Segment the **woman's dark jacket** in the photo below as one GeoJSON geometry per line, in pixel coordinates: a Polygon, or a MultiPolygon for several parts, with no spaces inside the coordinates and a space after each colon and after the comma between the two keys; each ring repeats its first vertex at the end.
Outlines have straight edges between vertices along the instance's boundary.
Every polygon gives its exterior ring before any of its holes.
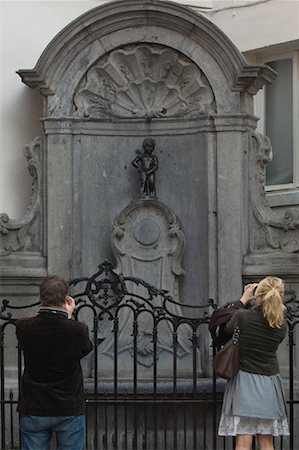
{"type": "Polygon", "coordinates": [[[238,309],[244,309],[244,304],[239,300],[232,303],[228,303],[218,309],[214,311],[209,322],[209,330],[211,334],[212,338],[214,344],[218,350],[231,338],[231,333],[227,331],[225,327],[228,322],[233,316],[238,309]]]}
{"type": "Polygon", "coordinates": [[[67,416],[83,414],[85,409],[83,381],[80,359],[92,350],[92,344],[89,338],[88,329],[85,324],[68,319],[66,312],[45,310],[35,317],[17,320],[16,332],[20,347],[24,353],[24,371],[21,382],[18,406],[18,410],[21,414],[41,416],[67,416]]]}
{"type": "Polygon", "coordinates": [[[240,328],[239,348],[240,350],[240,369],[247,372],[264,375],[273,375],[279,373],[279,367],[276,352],[279,345],[286,335],[287,326],[285,321],[280,328],[274,328],[270,326],[264,316],[261,307],[255,307],[250,309],[240,309],[234,313],[233,317],[228,322],[225,328],[228,333],[232,334],[236,323],[240,328]]]}

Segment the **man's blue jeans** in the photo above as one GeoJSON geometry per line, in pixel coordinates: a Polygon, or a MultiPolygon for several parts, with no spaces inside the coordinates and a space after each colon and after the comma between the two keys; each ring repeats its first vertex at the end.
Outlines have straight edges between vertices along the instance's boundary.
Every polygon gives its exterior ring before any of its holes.
{"type": "Polygon", "coordinates": [[[73,416],[29,416],[21,415],[20,420],[21,442],[21,450],[49,450],[51,438],[53,433],[56,433],[57,450],[82,450],[84,446],[85,430],[85,415],[73,416]]]}

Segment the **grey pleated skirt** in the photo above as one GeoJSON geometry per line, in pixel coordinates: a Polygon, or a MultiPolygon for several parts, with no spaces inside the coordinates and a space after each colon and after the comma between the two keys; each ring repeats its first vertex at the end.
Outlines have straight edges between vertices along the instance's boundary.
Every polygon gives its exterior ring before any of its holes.
{"type": "Polygon", "coordinates": [[[261,375],[245,372],[240,370],[234,378],[228,381],[225,391],[224,396],[222,411],[219,427],[218,434],[222,436],[234,436],[238,434],[270,434],[274,436],[285,435],[289,435],[289,428],[287,418],[286,402],[281,378],[279,374],[269,376],[261,375]]]}

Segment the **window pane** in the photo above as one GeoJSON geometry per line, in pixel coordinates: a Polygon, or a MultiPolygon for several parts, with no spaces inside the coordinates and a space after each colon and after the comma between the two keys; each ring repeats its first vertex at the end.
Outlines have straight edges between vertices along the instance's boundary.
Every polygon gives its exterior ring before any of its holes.
{"type": "Polygon", "coordinates": [[[267,86],[266,93],[266,134],[271,140],[273,151],[273,160],[268,164],[267,171],[267,185],[284,184],[293,183],[293,80],[292,59],[287,59],[270,62],[266,64],[277,72],[277,76],[272,85],[267,86]]]}

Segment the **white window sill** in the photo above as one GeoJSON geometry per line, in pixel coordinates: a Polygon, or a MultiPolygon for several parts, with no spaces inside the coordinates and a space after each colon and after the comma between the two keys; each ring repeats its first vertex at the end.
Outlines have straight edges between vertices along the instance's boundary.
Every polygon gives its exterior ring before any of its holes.
{"type": "Polygon", "coordinates": [[[267,186],[266,189],[266,195],[268,203],[270,207],[289,206],[299,206],[299,187],[290,187],[284,186],[286,187],[278,186],[272,187],[267,186]]]}

